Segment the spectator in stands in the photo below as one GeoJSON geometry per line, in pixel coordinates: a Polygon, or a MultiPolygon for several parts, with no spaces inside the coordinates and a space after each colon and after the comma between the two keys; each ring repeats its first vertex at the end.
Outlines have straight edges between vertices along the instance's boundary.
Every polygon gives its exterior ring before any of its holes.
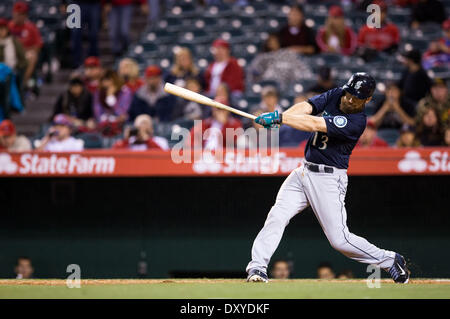
{"type": "Polygon", "coordinates": [[[428,50],[424,54],[422,58],[422,65],[425,70],[436,67],[442,66],[450,68],[450,17],[442,25],[443,32],[445,36],[435,41],[430,42],[428,50]]]}
{"type": "Polygon", "coordinates": [[[303,8],[299,5],[293,5],[290,9],[288,16],[288,23],[279,31],[278,35],[280,42],[282,48],[288,48],[292,50],[297,53],[304,54],[313,54],[317,52],[317,48],[315,38],[315,34],[313,30],[305,24],[304,13],[303,8]]]}
{"type": "Polygon", "coordinates": [[[349,279],[354,278],[354,276],[353,272],[349,269],[344,269],[346,270],[342,270],[337,277],[339,279],[349,279]]]}
{"type": "Polygon", "coordinates": [[[369,27],[366,23],[361,27],[358,33],[358,54],[367,60],[369,60],[375,56],[377,52],[384,52],[391,53],[397,50],[400,39],[400,33],[396,25],[387,20],[388,13],[387,12],[387,5],[382,1],[374,1],[374,4],[380,5],[380,28],[369,27]]]}
{"type": "Polygon", "coordinates": [[[100,81],[100,87],[94,95],[93,108],[95,120],[97,121],[99,130],[106,136],[113,136],[121,132],[121,128],[123,124],[128,118],[128,112],[133,96],[133,94],[130,89],[126,87],[116,71],[110,69],[106,70],[100,81]]]}
{"type": "Polygon", "coordinates": [[[283,260],[278,260],[273,263],[273,264],[271,272],[271,277],[274,279],[289,279],[290,277],[290,269],[289,264],[287,261],[283,260]]]}
{"type": "Polygon", "coordinates": [[[279,40],[278,34],[274,33],[270,33],[267,38],[264,42],[263,45],[263,52],[272,52],[277,51],[281,49],[280,38],[279,40]]]}
{"type": "Polygon", "coordinates": [[[422,98],[428,93],[430,89],[431,81],[426,72],[421,65],[421,53],[415,49],[401,53],[403,54],[402,62],[406,67],[405,71],[402,74],[399,84],[399,86],[402,91],[403,96],[405,96],[414,101],[417,102],[422,98]]]}
{"type": "Polygon", "coordinates": [[[420,25],[430,22],[440,24],[447,18],[445,8],[440,0],[419,0],[412,8],[412,17],[411,27],[416,28],[420,27],[420,25]]]}
{"type": "Polygon", "coordinates": [[[429,105],[420,115],[419,113],[417,119],[416,132],[417,136],[420,142],[423,146],[439,146],[443,144],[443,126],[439,119],[439,114],[437,109],[429,105]]]}
{"type": "Polygon", "coordinates": [[[84,79],[86,87],[93,95],[97,91],[104,71],[101,65],[99,58],[94,56],[92,56],[85,59],[84,64],[84,79]]]}
{"type": "Polygon", "coordinates": [[[271,86],[267,86],[262,89],[261,96],[261,103],[258,108],[262,110],[264,113],[267,112],[273,112],[277,109],[281,114],[282,110],[278,104],[279,99],[279,95],[277,90],[275,87],[271,86]]]}
{"type": "Polygon", "coordinates": [[[331,265],[329,262],[321,262],[317,268],[317,278],[322,279],[333,279],[335,278],[335,274],[331,265]]]}
{"type": "Polygon", "coordinates": [[[143,150],[154,149],[162,149],[166,150],[169,149],[167,140],[165,138],[152,136],[154,133],[152,120],[150,116],[146,114],[142,114],[137,116],[134,122],[134,127],[126,127],[124,134],[124,139],[117,141],[112,148],[119,149],[143,150]]]}
{"type": "Polygon", "coordinates": [[[308,87],[308,92],[312,92],[316,94],[320,94],[325,92],[337,86],[333,78],[332,77],[331,70],[330,68],[326,66],[321,66],[318,72],[318,76],[317,83],[313,86],[309,88],[308,87]]]}
{"type": "Polygon", "coordinates": [[[71,120],[68,115],[63,114],[59,114],[54,117],[53,124],[50,128],[45,136],[40,140],[35,140],[35,148],[40,151],[61,152],[67,152],[82,151],[84,148],[84,144],[83,140],[75,138],[71,136],[72,130],[71,120]]]}
{"type": "Polygon", "coordinates": [[[447,125],[444,131],[444,145],[450,147],[450,125],[447,125]]]}
{"type": "MultiPolygon", "coordinates": [[[[180,98],[177,101],[173,113],[173,119],[182,119],[197,120],[202,119],[203,115],[203,111],[204,107],[199,104],[195,102],[180,98]]],[[[197,93],[201,93],[201,86],[197,78],[193,77],[191,78],[187,78],[185,87],[189,90],[197,93]]]]}
{"type": "Polygon", "coordinates": [[[248,82],[255,83],[265,80],[276,80],[280,87],[280,89],[284,91],[288,89],[289,85],[299,80],[312,78],[313,74],[311,68],[293,51],[287,48],[281,49],[279,39],[276,34],[271,34],[266,41],[264,47],[264,52],[257,55],[252,61],[247,70],[248,82]]]}
{"type": "MultiPolygon", "coordinates": [[[[20,41],[16,38],[11,35],[8,28],[8,20],[0,18],[0,62],[5,64],[11,68],[15,73],[18,79],[22,79],[27,66],[27,61],[25,57],[25,51],[20,41]]],[[[17,86],[21,87],[20,82],[17,86]]]]}
{"type": "Polygon", "coordinates": [[[71,28],[70,40],[71,44],[72,60],[73,68],[77,68],[82,64],[83,58],[83,32],[86,32],[89,43],[89,48],[87,52],[87,56],[93,56],[97,57],[99,55],[98,44],[98,34],[100,29],[101,13],[101,0],[81,0],[71,1],[63,0],[64,10],[63,12],[67,12],[65,6],[72,3],[79,5],[81,12],[81,28],[71,28]]]}
{"type": "Polygon", "coordinates": [[[377,129],[374,122],[370,119],[367,123],[366,127],[359,140],[356,146],[359,147],[365,148],[378,147],[389,147],[388,143],[381,138],[377,136],[377,129]]]}
{"type": "Polygon", "coordinates": [[[370,118],[376,127],[381,128],[391,128],[398,129],[405,123],[410,125],[414,125],[414,118],[416,114],[415,109],[415,104],[402,95],[398,85],[393,82],[388,82],[386,85],[385,96],[375,107],[375,114],[370,118]]]}
{"type": "Polygon", "coordinates": [[[141,4],[141,9],[144,14],[148,13],[148,7],[147,0],[105,0],[104,11],[108,14],[109,32],[112,52],[117,57],[123,54],[127,50],[129,43],[130,25],[134,7],[132,6],[136,3],[141,4]]]}
{"type": "Polygon", "coordinates": [[[193,60],[191,51],[185,47],[180,47],[175,53],[175,62],[168,75],[164,81],[172,83],[181,86],[185,87],[187,78],[196,78],[203,87],[203,79],[201,76],[200,71],[196,66],[193,60]]]}
{"type": "Polygon", "coordinates": [[[400,135],[396,142],[396,147],[400,148],[407,147],[419,147],[421,142],[417,139],[414,127],[410,125],[404,124],[401,129],[400,131],[400,135]]]}
{"type": "Polygon", "coordinates": [[[341,7],[336,5],[332,5],[329,10],[329,15],[325,23],[325,25],[320,28],[317,34],[316,39],[317,44],[322,52],[335,53],[346,55],[351,55],[355,51],[357,43],[357,38],[353,30],[345,24],[344,13],[341,7]]]}
{"type": "Polygon", "coordinates": [[[54,106],[52,118],[58,114],[66,114],[70,119],[73,126],[80,127],[87,125],[87,121],[93,118],[93,108],[92,104],[93,100],[93,96],[86,88],[83,81],[80,77],[74,77],[70,79],[68,89],[60,95],[55,105],[54,106]]]}
{"type": "Polygon", "coordinates": [[[28,64],[23,79],[23,83],[27,83],[32,76],[38,61],[39,55],[44,42],[38,29],[28,18],[29,7],[27,3],[23,1],[17,1],[13,7],[13,17],[8,26],[11,33],[14,36],[21,42],[25,50],[25,54],[28,64]]]}
{"type": "Polygon", "coordinates": [[[169,122],[173,120],[173,114],[176,101],[174,96],[167,93],[163,90],[162,71],[157,65],[149,65],[145,72],[145,85],[138,89],[134,95],[128,112],[130,121],[134,121],[137,116],[141,114],[148,114],[155,120],[158,122],[169,122]]]}
{"type": "Polygon", "coordinates": [[[33,278],[34,270],[31,259],[27,257],[22,256],[22,257],[17,258],[16,264],[14,268],[14,271],[16,275],[16,279],[29,279],[33,278]]]}
{"type": "Polygon", "coordinates": [[[32,149],[30,141],[23,135],[17,135],[15,126],[12,121],[8,120],[3,120],[0,124],[0,150],[6,150],[10,152],[21,152],[28,151],[32,149]]]}
{"type": "Polygon", "coordinates": [[[3,92],[0,95],[0,121],[6,118],[10,118],[11,110],[22,112],[24,108],[17,85],[15,75],[12,69],[5,64],[0,62],[0,92],[3,92]]]}
{"type": "Polygon", "coordinates": [[[432,82],[430,93],[425,97],[419,101],[417,108],[417,113],[422,114],[429,107],[433,107],[437,109],[439,114],[439,118],[442,124],[447,123],[450,119],[450,96],[446,80],[441,78],[435,78],[432,82]]]}
{"type": "MultiPolygon", "coordinates": [[[[240,120],[231,116],[229,111],[215,108],[212,108],[212,116],[202,121],[200,125],[194,126],[191,130],[191,146],[195,147],[194,139],[198,136],[202,136],[202,146],[204,150],[211,151],[216,151],[225,147],[234,147],[237,143],[237,139],[240,131],[234,131],[237,133],[232,140],[226,140],[226,130],[229,129],[235,130],[243,127],[240,120]]],[[[219,97],[218,102],[225,103],[219,97]]]]}
{"type": "Polygon", "coordinates": [[[244,92],[244,74],[236,59],[230,55],[230,46],[228,42],[222,39],[216,39],[212,45],[212,49],[215,61],[210,64],[205,72],[206,91],[208,95],[215,96],[219,84],[223,82],[229,86],[232,95],[238,97],[244,92]]]}
{"type": "Polygon", "coordinates": [[[130,58],[125,58],[120,61],[118,69],[119,76],[121,76],[124,81],[125,85],[134,93],[145,83],[139,76],[140,71],[139,66],[136,61],[130,58]]]}

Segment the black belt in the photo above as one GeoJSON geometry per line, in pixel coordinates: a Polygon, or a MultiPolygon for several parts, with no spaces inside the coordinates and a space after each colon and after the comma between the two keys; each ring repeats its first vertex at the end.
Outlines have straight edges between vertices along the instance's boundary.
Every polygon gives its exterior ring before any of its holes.
{"type": "MultiPolygon", "coordinates": [[[[320,172],[319,165],[312,164],[308,163],[305,163],[305,165],[310,171],[319,173],[320,172]]],[[[332,167],[324,166],[324,172],[332,174],[334,171],[334,169],[332,167]]]]}

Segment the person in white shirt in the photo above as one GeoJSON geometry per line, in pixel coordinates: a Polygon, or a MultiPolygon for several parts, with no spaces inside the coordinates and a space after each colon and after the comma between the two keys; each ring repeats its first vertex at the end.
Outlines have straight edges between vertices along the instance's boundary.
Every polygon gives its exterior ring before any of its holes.
{"type": "Polygon", "coordinates": [[[71,126],[71,122],[68,116],[64,114],[59,114],[54,117],[53,125],[48,131],[46,135],[40,140],[35,141],[36,150],[55,152],[70,152],[83,151],[84,147],[84,141],[80,139],[77,139],[71,136],[72,130],[71,126]]]}

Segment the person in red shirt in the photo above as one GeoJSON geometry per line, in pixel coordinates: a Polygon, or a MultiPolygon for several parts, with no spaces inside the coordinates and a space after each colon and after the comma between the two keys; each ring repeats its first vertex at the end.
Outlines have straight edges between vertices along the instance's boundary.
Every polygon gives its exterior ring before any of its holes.
{"type": "MultiPolygon", "coordinates": [[[[222,109],[212,108],[212,116],[202,121],[200,125],[194,126],[191,130],[191,147],[196,147],[194,140],[198,135],[201,136],[203,149],[209,151],[217,151],[227,147],[234,148],[237,144],[237,139],[240,134],[239,131],[234,131],[233,140],[227,140],[227,129],[242,129],[242,123],[237,119],[231,116],[230,112],[222,109]]],[[[219,98],[218,97],[217,101],[224,104],[227,102],[219,98]]]]}
{"type": "Polygon", "coordinates": [[[35,69],[38,59],[40,51],[43,45],[43,41],[40,33],[38,29],[28,18],[29,9],[28,4],[22,1],[14,3],[13,10],[12,19],[9,23],[8,27],[11,34],[17,38],[22,44],[25,50],[25,55],[28,62],[28,65],[24,75],[24,83],[26,83],[31,77],[35,69]]]}
{"type": "Polygon", "coordinates": [[[212,48],[213,48],[214,61],[210,64],[205,72],[206,91],[208,95],[215,96],[218,86],[223,82],[229,86],[232,95],[240,95],[244,90],[244,74],[236,59],[230,55],[230,46],[228,42],[222,39],[218,39],[213,42],[212,48]]]}
{"type": "Polygon", "coordinates": [[[96,92],[99,86],[100,80],[103,74],[103,68],[101,67],[101,63],[98,57],[92,56],[85,59],[84,64],[84,74],[83,76],[86,88],[93,94],[96,92]]]}
{"type": "Polygon", "coordinates": [[[320,28],[317,34],[316,39],[317,44],[322,52],[341,53],[339,54],[350,55],[356,50],[357,39],[355,34],[352,29],[345,24],[343,9],[340,6],[334,5],[329,8],[329,16],[326,21],[325,25],[320,28]]]}
{"type": "Polygon", "coordinates": [[[113,146],[114,149],[147,150],[150,149],[167,149],[167,142],[164,138],[158,137],[153,137],[153,122],[150,116],[146,114],[142,114],[137,117],[134,122],[134,126],[131,128],[127,128],[124,133],[124,139],[117,141],[113,146]]]}
{"type": "Polygon", "coordinates": [[[392,23],[387,20],[387,6],[384,1],[375,1],[372,3],[379,5],[381,10],[380,21],[380,28],[370,27],[366,24],[361,27],[358,34],[358,46],[362,48],[370,49],[378,51],[384,51],[390,53],[396,50],[400,41],[400,34],[398,29],[396,25],[392,23]]]}
{"type": "Polygon", "coordinates": [[[379,137],[377,135],[377,129],[374,122],[370,120],[367,123],[366,127],[359,140],[356,146],[357,147],[361,147],[365,148],[372,147],[389,147],[388,143],[379,137]]]}

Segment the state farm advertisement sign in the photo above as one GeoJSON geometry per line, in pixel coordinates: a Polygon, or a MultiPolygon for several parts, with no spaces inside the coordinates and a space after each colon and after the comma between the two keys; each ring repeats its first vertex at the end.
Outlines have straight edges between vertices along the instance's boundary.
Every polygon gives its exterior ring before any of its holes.
{"type": "Polygon", "coordinates": [[[86,156],[82,153],[77,154],[63,155],[54,154],[48,155],[28,153],[13,157],[10,153],[0,153],[0,174],[29,175],[97,175],[114,174],[116,161],[113,156],[86,156]]]}
{"type": "MultiPolygon", "coordinates": [[[[255,176],[276,175],[285,176],[302,163],[304,156],[302,149],[294,148],[284,148],[275,154],[262,156],[258,154],[250,155],[232,151],[224,152],[223,161],[216,161],[211,157],[203,156],[194,161],[175,162],[170,151],[129,151],[91,150],[75,153],[56,153],[40,152],[14,153],[0,152],[0,177],[42,177],[46,176],[65,177],[69,176],[80,177],[109,177],[132,176],[255,176]]],[[[450,148],[420,148],[402,149],[379,148],[375,149],[357,149],[352,153],[348,175],[445,175],[450,174],[450,162],[449,158],[450,148]]]]}

